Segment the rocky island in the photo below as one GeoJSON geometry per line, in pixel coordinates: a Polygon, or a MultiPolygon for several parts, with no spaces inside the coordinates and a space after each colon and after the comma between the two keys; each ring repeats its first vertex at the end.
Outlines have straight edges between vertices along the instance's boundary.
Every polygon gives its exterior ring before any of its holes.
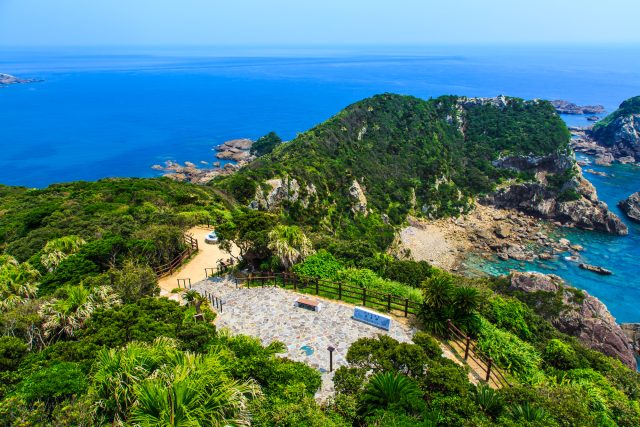
{"type": "Polygon", "coordinates": [[[554,100],[550,101],[553,106],[559,114],[582,115],[592,115],[604,113],[605,109],[603,105],[594,105],[580,106],[565,100],[554,100]]]}
{"type": "Polygon", "coordinates": [[[25,79],[19,78],[9,74],[0,73],[0,87],[7,85],[16,84],[21,84],[39,82],[43,80],[33,79],[25,79]]]}

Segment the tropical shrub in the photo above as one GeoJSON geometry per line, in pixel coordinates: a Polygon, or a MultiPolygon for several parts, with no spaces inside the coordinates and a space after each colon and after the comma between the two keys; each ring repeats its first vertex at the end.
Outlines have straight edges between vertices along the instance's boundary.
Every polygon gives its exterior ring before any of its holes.
{"type": "Polygon", "coordinates": [[[553,339],[548,342],[543,354],[544,361],[549,365],[562,370],[570,370],[579,367],[579,361],[573,348],[566,343],[558,339],[553,339]]]}
{"type": "Polygon", "coordinates": [[[422,394],[417,385],[409,378],[401,374],[395,374],[391,372],[386,372],[373,375],[365,386],[361,403],[361,412],[365,415],[371,414],[378,409],[389,409],[393,411],[406,412],[415,412],[420,410],[422,402],[421,398],[422,394]]]}
{"type": "Polygon", "coordinates": [[[320,250],[314,254],[309,256],[302,262],[293,266],[293,271],[302,277],[310,277],[331,280],[336,280],[338,276],[338,272],[344,268],[343,264],[338,261],[332,254],[325,250],[320,250]]]}
{"type": "Polygon", "coordinates": [[[506,369],[522,381],[526,382],[530,382],[536,379],[541,373],[540,367],[541,361],[541,356],[533,346],[523,341],[513,334],[509,332],[499,329],[483,318],[480,318],[480,326],[478,334],[477,346],[485,355],[492,358],[497,365],[506,369]]]}

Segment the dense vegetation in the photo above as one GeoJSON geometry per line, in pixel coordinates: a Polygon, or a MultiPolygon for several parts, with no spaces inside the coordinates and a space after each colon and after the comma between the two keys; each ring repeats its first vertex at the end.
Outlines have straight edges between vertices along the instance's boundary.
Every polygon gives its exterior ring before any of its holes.
{"type": "Polygon", "coordinates": [[[634,114],[640,114],[640,96],[635,96],[624,101],[620,104],[619,108],[595,124],[593,128],[593,134],[599,139],[606,141],[611,136],[614,131],[609,125],[618,119],[618,118],[634,114]]]}
{"type": "MultiPolygon", "coordinates": [[[[0,186],[0,424],[22,426],[156,425],[357,426],[640,426],[640,377],[616,360],[586,348],[575,339],[560,333],[533,310],[538,301],[509,293],[504,278],[471,279],[449,274],[424,263],[396,259],[385,252],[394,237],[395,226],[411,211],[427,206],[424,214],[447,215],[469,208],[469,197],[489,190],[505,178],[523,178],[493,167],[490,160],[509,153],[545,153],[566,149],[566,132],[548,104],[511,99],[505,107],[460,103],[452,96],[429,101],[386,94],[355,104],[325,123],[260,157],[252,166],[213,185],[203,187],[157,179],[117,179],[56,185],[40,190],[0,186]],[[317,277],[407,298],[420,305],[419,330],[411,343],[400,343],[386,336],[354,342],[335,376],[336,397],[319,405],[313,397],[320,385],[319,371],[276,355],[285,350],[280,342],[265,347],[252,337],[230,336],[212,325],[215,315],[197,292],[184,292],[185,306],[160,297],[154,268],[165,263],[183,250],[182,232],[191,225],[208,221],[216,224],[221,246],[240,248],[239,267],[277,271],[292,270],[305,277],[317,277]],[[441,346],[449,319],[477,342],[477,346],[505,372],[513,386],[497,391],[469,382],[467,368],[443,356],[441,346]],[[312,183],[318,191],[308,207],[293,202],[272,213],[244,208],[264,180],[277,175],[295,176],[303,188],[312,183]],[[372,215],[353,214],[347,193],[355,177],[365,187],[372,215]]],[[[561,310],[554,301],[546,301],[548,310],[561,310]]]]}
{"type": "MultiPolygon", "coordinates": [[[[308,207],[300,200],[283,206],[293,221],[341,230],[352,225],[353,221],[347,219],[352,206],[347,192],[355,179],[365,189],[369,209],[388,216],[392,224],[401,223],[409,212],[432,216],[456,215],[471,208],[472,196],[489,191],[504,178],[517,177],[515,173],[494,167],[491,162],[501,155],[514,154],[547,154],[567,149],[569,138],[567,129],[548,103],[507,98],[503,107],[487,102],[473,102],[450,96],[427,101],[411,97],[387,94],[366,99],[350,106],[332,118],[299,136],[289,143],[281,144],[269,155],[262,157],[232,177],[222,179],[216,185],[226,189],[242,204],[247,204],[254,196],[255,190],[267,179],[275,177],[289,177],[296,180],[304,190],[301,198],[309,201],[308,207]],[[313,195],[305,191],[311,185],[317,190],[313,195]]],[[[355,220],[355,227],[362,226],[355,220]]]]}

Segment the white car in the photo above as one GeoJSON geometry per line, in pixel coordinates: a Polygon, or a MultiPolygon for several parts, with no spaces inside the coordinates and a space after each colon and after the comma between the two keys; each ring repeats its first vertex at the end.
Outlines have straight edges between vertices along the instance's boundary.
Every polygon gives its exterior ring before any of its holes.
{"type": "Polygon", "coordinates": [[[212,244],[214,244],[218,243],[218,237],[214,230],[205,237],[205,243],[212,244]]]}

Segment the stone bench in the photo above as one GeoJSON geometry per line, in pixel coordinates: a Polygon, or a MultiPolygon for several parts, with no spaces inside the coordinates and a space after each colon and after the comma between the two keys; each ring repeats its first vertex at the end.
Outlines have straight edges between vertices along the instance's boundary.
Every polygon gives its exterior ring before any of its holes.
{"type": "Polygon", "coordinates": [[[321,307],[321,305],[319,301],[306,298],[302,297],[298,297],[295,301],[295,306],[299,307],[314,311],[319,311],[321,307]]]}

